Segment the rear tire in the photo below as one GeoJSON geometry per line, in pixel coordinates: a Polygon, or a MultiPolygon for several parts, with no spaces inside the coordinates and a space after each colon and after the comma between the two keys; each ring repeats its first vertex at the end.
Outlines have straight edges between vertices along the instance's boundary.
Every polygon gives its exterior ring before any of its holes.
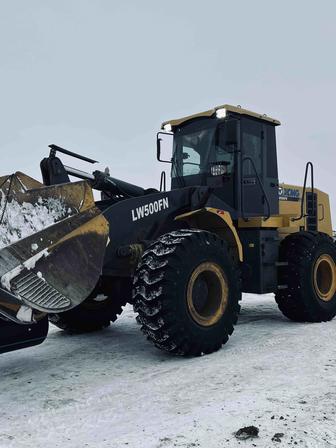
{"type": "Polygon", "coordinates": [[[279,283],[287,285],[287,289],[280,290],[276,293],[275,298],[279,308],[285,316],[291,320],[299,322],[319,322],[332,320],[336,314],[336,246],[331,237],[325,234],[316,232],[300,232],[288,236],[282,243],[280,247],[280,260],[288,262],[288,266],[281,268],[279,283]]]}
{"type": "Polygon", "coordinates": [[[234,329],[240,308],[238,303],[241,298],[241,289],[240,270],[228,252],[227,244],[216,235],[205,231],[188,229],[174,231],[163,235],[146,250],[135,274],[133,294],[134,308],[142,325],[141,329],[156,347],[175,354],[187,356],[195,356],[216,351],[227,342],[234,329]]]}

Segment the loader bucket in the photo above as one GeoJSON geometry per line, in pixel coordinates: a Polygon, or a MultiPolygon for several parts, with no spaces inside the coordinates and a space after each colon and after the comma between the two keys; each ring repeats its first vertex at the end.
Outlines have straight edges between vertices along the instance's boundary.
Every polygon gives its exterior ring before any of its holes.
{"type": "Polygon", "coordinates": [[[46,339],[48,331],[48,318],[46,316],[38,322],[31,325],[20,325],[7,321],[0,320],[0,354],[20,349],[34,346],[42,343],[46,339]]]}
{"type": "Polygon", "coordinates": [[[51,186],[45,186],[20,172],[13,175],[0,178],[0,313],[7,317],[13,316],[13,320],[21,317],[28,322],[46,313],[57,313],[71,309],[85,300],[95,287],[101,274],[105,251],[108,240],[108,223],[95,204],[91,187],[86,181],[82,181],[51,186]],[[33,309],[35,315],[23,317],[22,306],[26,309],[33,309]]]}

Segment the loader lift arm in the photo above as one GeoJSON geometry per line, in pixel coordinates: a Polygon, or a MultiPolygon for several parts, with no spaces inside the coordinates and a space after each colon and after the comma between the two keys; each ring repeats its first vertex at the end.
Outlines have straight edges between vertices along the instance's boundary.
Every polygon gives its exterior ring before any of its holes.
{"type": "Polygon", "coordinates": [[[45,185],[53,185],[70,182],[69,175],[83,180],[87,180],[90,185],[95,189],[107,193],[111,198],[115,196],[134,197],[146,195],[146,190],[140,187],[110,176],[107,173],[97,170],[91,174],[63,164],[61,160],[57,156],[57,152],[64,154],[91,164],[99,163],[98,161],[65,149],[54,144],[49,145],[50,151],[49,157],[43,159],[40,165],[43,179],[45,185]]]}

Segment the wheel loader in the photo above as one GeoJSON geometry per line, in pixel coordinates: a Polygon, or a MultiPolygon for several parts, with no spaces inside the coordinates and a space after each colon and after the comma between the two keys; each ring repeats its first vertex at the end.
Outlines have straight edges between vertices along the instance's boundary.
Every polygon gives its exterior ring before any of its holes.
{"type": "Polygon", "coordinates": [[[279,184],[275,129],[281,122],[268,116],[226,104],[201,113],[164,122],[157,136],[157,159],[169,169],[171,188],[167,191],[165,171],[161,175],[160,189],[145,189],[110,176],[108,171],[83,171],[62,162],[63,154],[91,165],[96,161],[55,145],[50,145],[50,153],[41,163],[42,183],[20,172],[0,178],[1,201],[0,212],[0,351],[5,352],[39,344],[46,338],[49,322],[68,332],[88,332],[106,327],[117,318],[126,302],[133,305],[142,331],[155,346],[173,354],[191,356],[211,353],[222,347],[232,334],[239,315],[242,292],[260,294],[273,293],[280,310],[289,319],[299,322],[322,322],[331,320],[336,315],[336,248],[333,236],[328,195],[314,187],[314,166],[308,161],[302,186],[279,184]],[[96,201],[92,190],[101,191],[101,199],[96,201]]]}

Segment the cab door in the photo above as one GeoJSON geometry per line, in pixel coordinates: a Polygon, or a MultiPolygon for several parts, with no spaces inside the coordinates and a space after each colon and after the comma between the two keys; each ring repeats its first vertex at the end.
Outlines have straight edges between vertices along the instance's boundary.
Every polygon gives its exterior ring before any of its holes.
{"type": "Polygon", "coordinates": [[[260,184],[264,185],[264,166],[265,142],[263,128],[263,123],[253,119],[242,117],[241,122],[241,138],[240,140],[241,146],[241,204],[243,217],[256,216],[265,216],[265,199],[263,190],[260,184]]]}
{"type": "Polygon", "coordinates": [[[275,127],[272,123],[268,123],[245,117],[241,121],[241,208],[243,217],[256,216],[270,217],[279,213],[278,173],[276,143],[275,134],[275,127]]]}

